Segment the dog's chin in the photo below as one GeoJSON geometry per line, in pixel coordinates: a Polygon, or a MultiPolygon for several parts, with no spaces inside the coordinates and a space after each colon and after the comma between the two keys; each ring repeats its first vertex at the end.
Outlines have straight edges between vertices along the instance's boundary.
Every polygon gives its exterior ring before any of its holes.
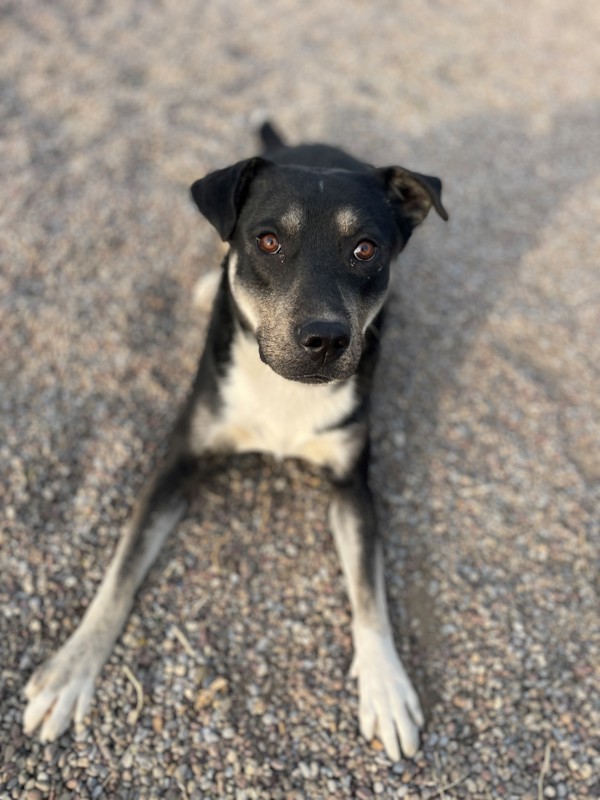
{"type": "Polygon", "coordinates": [[[271,352],[268,341],[263,341],[258,335],[258,345],[259,356],[262,362],[278,375],[288,380],[309,385],[323,385],[340,383],[349,379],[356,372],[360,358],[360,354],[355,355],[348,352],[339,360],[324,364],[318,364],[309,358],[295,357],[282,358],[280,352],[271,352]]]}
{"type": "Polygon", "coordinates": [[[265,358],[261,357],[263,362],[273,370],[278,375],[288,380],[309,385],[322,385],[339,383],[347,380],[355,373],[355,368],[346,369],[336,368],[334,364],[330,367],[322,366],[315,370],[313,366],[300,367],[296,364],[277,363],[265,358]]]}

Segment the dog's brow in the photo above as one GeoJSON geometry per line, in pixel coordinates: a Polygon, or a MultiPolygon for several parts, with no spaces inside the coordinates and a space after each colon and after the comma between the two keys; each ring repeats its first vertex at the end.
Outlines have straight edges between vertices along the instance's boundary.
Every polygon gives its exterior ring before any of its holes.
{"type": "Polygon", "coordinates": [[[304,219],[304,213],[302,208],[298,205],[291,205],[284,213],[281,218],[281,224],[289,234],[297,234],[302,226],[304,219]]]}
{"type": "Polygon", "coordinates": [[[335,215],[335,221],[341,235],[346,236],[351,234],[358,225],[359,217],[356,211],[350,207],[343,207],[338,210],[335,215]]]}

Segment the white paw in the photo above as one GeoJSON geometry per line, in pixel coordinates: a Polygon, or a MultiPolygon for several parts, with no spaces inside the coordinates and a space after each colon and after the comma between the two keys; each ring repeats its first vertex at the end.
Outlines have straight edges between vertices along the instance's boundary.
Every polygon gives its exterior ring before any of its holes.
{"type": "Polygon", "coordinates": [[[366,627],[355,631],[355,655],[350,674],[358,679],[359,699],[359,722],[362,735],[370,742],[377,732],[391,760],[399,761],[402,753],[408,757],[414,756],[419,748],[420,734],[424,719],[419,700],[396,651],[391,636],[381,634],[366,627]]]}
{"type": "Polygon", "coordinates": [[[93,696],[95,679],[103,663],[89,643],[74,636],[52,657],[35,672],[25,688],[25,694],[29,702],[24,713],[24,732],[30,736],[41,724],[40,737],[41,741],[46,742],[54,741],[68,728],[72,720],[79,724],[85,717],[93,696]]]}

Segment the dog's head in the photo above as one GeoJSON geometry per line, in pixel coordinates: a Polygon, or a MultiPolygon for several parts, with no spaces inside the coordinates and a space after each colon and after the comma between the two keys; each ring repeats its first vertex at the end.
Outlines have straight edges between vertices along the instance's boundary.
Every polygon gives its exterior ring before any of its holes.
{"type": "Polygon", "coordinates": [[[398,167],[379,169],[365,167],[357,171],[273,163],[257,156],[212,173],[192,185],[192,196],[199,209],[230,246],[227,267],[231,292],[245,324],[256,335],[261,359],[282,377],[307,383],[323,383],[347,379],[356,371],[364,346],[366,331],[382,307],[388,290],[390,262],[404,247],[414,228],[422,222],[432,206],[443,219],[448,218],[441,202],[441,181],[398,167]]]}

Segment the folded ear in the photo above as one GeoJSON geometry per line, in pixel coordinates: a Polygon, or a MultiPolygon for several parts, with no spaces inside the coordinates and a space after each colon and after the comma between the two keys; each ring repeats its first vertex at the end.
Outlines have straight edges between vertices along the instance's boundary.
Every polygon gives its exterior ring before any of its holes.
{"type": "Polygon", "coordinates": [[[447,221],[448,215],[441,201],[442,182],[436,177],[429,176],[410,171],[402,167],[396,166],[377,170],[385,182],[390,200],[404,223],[408,222],[408,232],[423,222],[427,215],[432,205],[440,217],[447,221]]]}
{"type": "Polygon", "coordinates": [[[245,200],[251,182],[258,170],[267,165],[267,161],[259,157],[241,161],[229,167],[212,172],[205,177],[195,182],[191,187],[192,198],[200,211],[217,230],[223,241],[229,240],[234,232],[239,213],[245,200]]]}

